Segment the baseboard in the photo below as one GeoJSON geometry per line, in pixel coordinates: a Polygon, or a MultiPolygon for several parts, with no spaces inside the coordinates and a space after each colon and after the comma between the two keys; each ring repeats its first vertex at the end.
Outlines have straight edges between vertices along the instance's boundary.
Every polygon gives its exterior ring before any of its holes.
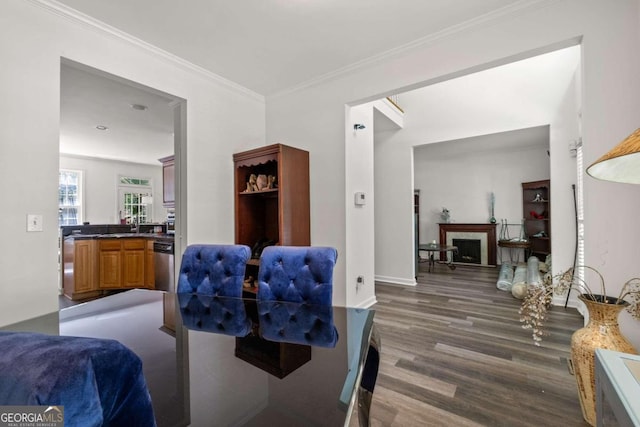
{"type": "Polygon", "coordinates": [[[377,275],[373,278],[376,282],[380,282],[399,285],[410,286],[417,286],[416,278],[409,279],[377,275]]]}
{"type": "Polygon", "coordinates": [[[377,299],[376,299],[375,295],[371,297],[357,305],[356,308],[369,308],[373,306],[373,305],[377,303],[377,299]]]}

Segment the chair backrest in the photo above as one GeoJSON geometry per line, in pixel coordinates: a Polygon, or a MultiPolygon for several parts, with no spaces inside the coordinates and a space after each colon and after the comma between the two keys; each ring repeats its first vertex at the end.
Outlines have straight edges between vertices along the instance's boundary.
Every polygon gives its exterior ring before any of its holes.
{"type": "Polygon", "coordinates": [[[250,247],[243,245],[214,245],[202,244],[188,246],[184,252],[178,278],[177,293],[197,293],[205,295],[236,297],[241,297],[246,266],[251,254],[250,247]]]}
{"type": "Polygon", "coordinates": [[[285,246],[269,246],[264,249],[261,256],[258,277],[258,299],[296,302],[323,305],[332,305],[332,285],[333,271],[337,258],[337,250],[331,247],[285,246]]]}

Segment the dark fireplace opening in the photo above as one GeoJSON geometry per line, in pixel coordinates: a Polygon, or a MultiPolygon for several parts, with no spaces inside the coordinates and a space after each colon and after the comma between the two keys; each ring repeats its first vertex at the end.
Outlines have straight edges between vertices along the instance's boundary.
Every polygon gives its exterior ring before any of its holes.
{"type": "Polygon", "coordinates": [[[481,264],[481,240],[477,239],[452,239],[452,244],[458,248],[458,251],[453,253],[453,261],[456,262],[474,264],[481,264]]]}

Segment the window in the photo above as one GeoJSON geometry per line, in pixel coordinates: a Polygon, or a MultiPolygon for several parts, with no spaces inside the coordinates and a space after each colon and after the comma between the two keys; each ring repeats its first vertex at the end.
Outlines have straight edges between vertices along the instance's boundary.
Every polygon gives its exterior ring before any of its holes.
{"type": "Polygon", "coordinates": [[[82,224],[83,220],[83,208],[82,185],[82,180],[83,176],[82,171],[76,170],[64,170],[59,170],[59,225],[75,225],[82,224]]]}
{"type": "Polygon", "coordinates": [[[127,177],[123,176],[119,178],[119,184],[118,194],[119,204],[118,208],[120,221],[127,224],[144,224],[153,222],[153,213],[152,187],[150,179],[127,177]]]}

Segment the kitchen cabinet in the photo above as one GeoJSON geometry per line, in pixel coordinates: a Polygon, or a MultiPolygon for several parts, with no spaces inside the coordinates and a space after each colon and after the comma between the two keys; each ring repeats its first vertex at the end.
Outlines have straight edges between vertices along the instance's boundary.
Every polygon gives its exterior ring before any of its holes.
{"type": "Polygon", "coordinates": [[[530,244],[529,250],[531,255],[538,256],[543,262],[551,252],[551,229],[550,180],[539,180],[541,181],[528,182],[522,183],[523,213],[525,220],[525,232],[530,244]]]}
{"type": "Polygon", "coordinates": [[[94,240],[83,240],[65,239],[63,245],[63,266],[64,270],[63,281],[63,292],[69,299],[80,299],[99,295],[97,275],[98,271],[96,267],[97,247],[97,242],[94,240]]]}
{"type": "Polygon", "coordinates": [[[171,155],[158,160],[162,163],[163,175],[163,206],[169,208],[175,208],[175,156],[171,155]]]}
{"type": "Polygon", "coordinates": [[[98,241],[99,243],[99,281],[98,286],[102,289],[113,289],[120,288],[122,283],[122,260],[121,253],[122,251],[120,239],[103,239],[98,241]]]}
{"type": "Polygon", "coordinates": [[[78,238],[71,237],[64,240],[63,252],[64,266],[63,287],[64,295],[73,300],[85,299],[91,297],[98,296],[109,290],[140,288],[155,289],[154,268],[153,238],[130,236],[123,238],[98,237],[100,238],[84,237],[78,238]]]}
{"type": "Polygon", "coordinates": [[[122,239],[122,281],[121,286],[125,288],[145,287],[145,257],[146,241],[143,239],[122,239]]]}

